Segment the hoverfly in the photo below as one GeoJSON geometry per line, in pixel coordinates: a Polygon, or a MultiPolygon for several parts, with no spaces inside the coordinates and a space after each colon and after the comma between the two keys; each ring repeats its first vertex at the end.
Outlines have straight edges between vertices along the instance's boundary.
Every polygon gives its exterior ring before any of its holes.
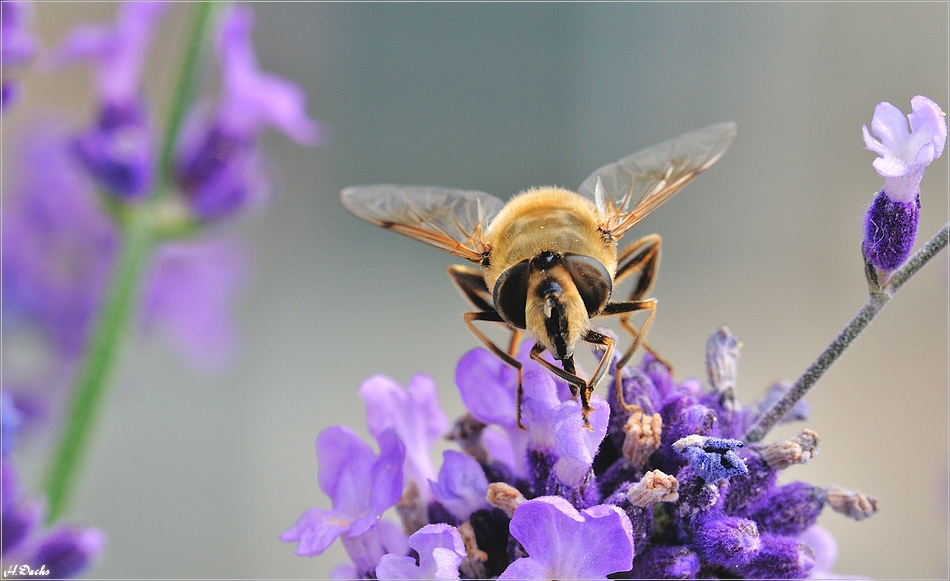
{"type": "MultiPolygon", "coordinates": [[[[421,186],[379,185],[346,187],[341,193],[342,204],[358,217],[478,264],[479,269],[457,265],[449,268],[449,275],[476,310],[464,313],[464,321],[472,333],[495,355],[517,370],[517,419],[521,428],[522,368],[513,355],[522,330],[536,341],[529,356],[568,384],[574,397],[580,396],[585,424],[589,426],[590,394],[608,369],[616,341],[592,328],[593,317],[618,316],[623,327],[634,337],[631,345],[616,362],[619,370],[639,348],[655,315],[656,299],[644,298],[652,288],[659,262],[660,237],[654,234],[636,241],[618,254],[618,241],[628,230],[718,160],[736,138],[739,128],[733,123],[723,123],[686,134],[638,152],[595,171],[580,186],[577,193],[555,187],[530,188],[506,202],[484,192],[421,186]],[[573,354],[578,340],[603,347],[604,352],[590,380],[577,375],[573,354]],[[513,332],[509,350],[502,349],[474,325],[478,321],[503,323],[513,332]],[[627,301],[610,302],[613,284],[632,275],[637,277],[627,301]],[[639,331],[627,322],[633,312],[649,311],[639,331]],[[561,368],[542,358],[545,350],[561,363],[561,368]]],[[[637,408],[624,403],[619,371],[615,384],[618,400],[628,412],[637,408]]]]}

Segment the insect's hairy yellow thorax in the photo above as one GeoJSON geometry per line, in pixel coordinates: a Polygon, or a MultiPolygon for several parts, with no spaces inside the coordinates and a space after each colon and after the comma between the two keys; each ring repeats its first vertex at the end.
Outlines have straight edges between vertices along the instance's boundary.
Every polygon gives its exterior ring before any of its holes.
{"type": "Polygon", "coordinates": [[[546,251],[561,253],[569,252],[592,257],[601,262],[613,278],[616,270],[616,243],[605,242],[599,230],[599,218],[593,203],[585,198],[573,192],[558,188],[546,187],[527,190],[511,199],[493,220],[490,225],[487,238],[491,246],[490,263],[485,275],[489,290],[505,269],[523,260],[532,258],[546,251]]]}

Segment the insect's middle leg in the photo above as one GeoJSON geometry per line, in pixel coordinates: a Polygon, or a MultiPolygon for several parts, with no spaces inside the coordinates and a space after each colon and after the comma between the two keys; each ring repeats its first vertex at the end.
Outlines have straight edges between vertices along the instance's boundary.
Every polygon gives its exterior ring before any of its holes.
{"type": "Polygon", "coordinates": [[[617,315],[621,317],[621,325],[631,313],[643,310],[649,311],[646,319],[639,331],[635,333],[633,343],[617,360],[615,368],[615,391],[618,401],[626,412],[639,411],[639,406],[626,403],[622,387],[621,369],[632,356],[642,342],[645,334],[653,320],[656,309],[656,299],[646,299],[642,300],[608,303],[605,307],[600,316],[617,315]]]}
{"type": "MultiPolygon", "coordinates": [[[[651,234],[636,241],[625,248],[618,257],[618,266],[614,283],[618,283],[629,277],[635,277],[633,287],[627,301],[641,301],[651,291],[656,279],[659,266],[661,241],[660,235],[651,234]]],[[[620,315],[619,320],[620,326],[630,334],[635,343],[639,342],[643,347],[672,372],[673,368],[666,358],[659,354],[645,339],[645,328],[638,329],[629,322],[629,315],[620,315]]],[[[624,366],[636,350],[636,346],[624,352],[618,367],[624,366]]],[[[653,314],[645,325],[646,328],[652,320],[653,314]]]]}

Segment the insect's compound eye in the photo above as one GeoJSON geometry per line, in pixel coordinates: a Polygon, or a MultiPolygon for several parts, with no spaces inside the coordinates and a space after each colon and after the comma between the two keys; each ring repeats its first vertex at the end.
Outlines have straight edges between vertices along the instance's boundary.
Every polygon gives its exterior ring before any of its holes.
{"type": "Polygon", "coordinates": [[[605,267],[597,260],[588,256],[566,253],[563,257],[563,262],[570,274],[578,291],[582,298],[589,317],[592,317],[601,312],[608,301],[612,290],[612,284],[610,276],[605,267]]]}
{"type": "Polygon", "coordinates": [[[505,321],[517,328],[526,329],[526,308],[529,270],[529,261],[525,260],[516,264],[504,271],[496,281],[493,291],[493,300],[495,308],[505,321]]]}

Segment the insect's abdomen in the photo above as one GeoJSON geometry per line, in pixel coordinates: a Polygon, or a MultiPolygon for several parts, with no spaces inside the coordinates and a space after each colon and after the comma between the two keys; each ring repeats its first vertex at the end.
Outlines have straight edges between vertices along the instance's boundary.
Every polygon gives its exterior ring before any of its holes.
{"type": "Polygon", "coordinates": [[[557,188],[540,188],[526,191],[511,199],[491,223],[488,238],[491,245],[490,265],[485,275],[488,288],[492,288],[497,279],[505,269],[523,260],[532,258],[545,251],[559,253],[574,253],[592,257],[601,262],[613,278],[616,268],[616,245],[604,241],[598,229],[599,220],[592,202],[570,191],[557,188]]]}

